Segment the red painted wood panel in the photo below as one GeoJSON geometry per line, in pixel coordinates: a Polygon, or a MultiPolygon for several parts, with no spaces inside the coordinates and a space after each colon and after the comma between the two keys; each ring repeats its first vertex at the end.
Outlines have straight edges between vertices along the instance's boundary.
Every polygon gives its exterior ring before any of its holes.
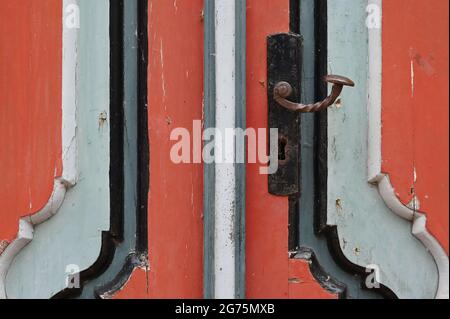
{"type": "MultiPolygon", "coordinates": [[[[259,174],[259,164],[247,164],[246,231],[246,281],[248,298],[287,298],[289,294],[288,280],[289,274],[288,243],[288,199],[284,197],[276,197],[269,194],[267,176],[259,174]]],[[[255,129],[268,127],[267,116],[268,112],[267,93],[267,36],[276,33],[289,31],[289,0],[247,0],[247,126],[255,129]]]]}
{"type": "MultiPolygon", "coordinates": [[[[247,298],[337,298],[323,289],[315,280],[310,271],[308,263],[300,260],[290,260],[288,253],[288,197],[277,197],[269,194],[267,176],[259,174],[259,164],[248,164],[247,168],[246,229],[246,272],[247,298]]],[[[288,0],[247,0],[247,126],[251,128],[268,128],[267,116],[268,112],[267,95],[267,43],[266,39],[268,35],[281,32],[288,32],[290,19],[288,0]]]]}
{"type": "MultiPolygon", "coordinates": [[[[269,195],[266,175],[260,175],[258,164],[247,164],[247,234],[246,238],[247,260],[247,298],[313,298],[325,295],[329,296],[313,279],[308,267],[303,267],[300,261],[289,260],[288,251],[288,198],[269,195]],[[299,285],[290,281],[291,277],[298,277],[306,280],[306,284],[299,285]]],[[[266,39],[268,35],[276,33],[289,31],[289,0],[247,0],[247,126],[255,128],[267,128],[267,58],[266,39]]]]}
{"type": "Polygon", "coordinates": [[[316,280],[311,273],[310,268],[310,263],[305,260],[296,260],[292,259],[289,263],[289,298],[294,299],[337,299],[340,297],[336,294],[332,294],[325,289],[320,286],[320,284],[316,280]]]}
{"type": "Polygon", "coordinates": [[[133,273],[129,281],[122,290],[118,292],[114,297],[114,299],[144,299],[148,298],[148,289],[147,285],[148,279],[148,271],[141,269],[136,269],[133,273]]]}
{"type": "Polygon", "coordinates": [[[150,158],[150,190],[148,204],[148,242],[150,271],[147,278],[140,269],[135,273],[127,287],[117,296],[121,298],[202,298],[203,291],[203,166],[199,164],[173,164],[170,158],[170,151],[175,142],[170,140],[171,130],[179,127],[187,129],[192,133],[193,120],[202,120],[203,98],[203,21],[202,16],[203,0],[186,0],[170,1],[148,0],[149,36],[148,103],[150,158]]]}
{"type": "Polygon", "coordinates": [[[61,90],[62,36],[62,0],[0,0],[0,164],[1,181],[0,186],[0,240],[11,240],[17,235],[19,218],[38,211],[46,204],[52,192],[54,177],[61,175],[61,90]]]}
{"type": "Polygon", "coordinates": [[[173,164],[170,158],[170,151],[175,142],[170,140],[170,134],[172,130],[179,127],[188,129],[192,135],[193,120],[202,120],[203,108],[203,0],[188,0],[170,1],[148,0],[149,61],[148,72],[148,113],[150,156],[150,190],[148,200],[148,228],[149,272],[139,269],[135,271],[124,289],[114,297],[118,299],[135,298],[202,298],[203,294],[203,164],[173,164]]]}
{"type": "Polygon", "coordinates": [[[192,137],[192,120],[202,120],[203,78],[203,27],[202,18],[203,0],[163,1],[149,1],[149,59],[148,82],[150,157],[150,181],[148,237],[150,267],[149,288],[150,297],[201,298],[203,290],[203,221],[202,217],[203,207],[203,165],[193,164],[176,165],[170,161],[170,149],[174,143],[169,140],[172,129],[180,127],[189,129],[192,137]]]}
{"type": "Polygon", "coordinates": [[[382,101],[382,170],[390,175],[391,181],[399,197],[404,204],[408,204],[416,193],[420,206],[420,210],[427,213],[429,230],[436,236],[448,253],[449,217],[448,177],[449,173],[449,133],[448,129],[449,107],[448,79],[449,65],[448,37],[449,23],[449,0],[397,0],[383,2],[383,78],[382,101]]]}

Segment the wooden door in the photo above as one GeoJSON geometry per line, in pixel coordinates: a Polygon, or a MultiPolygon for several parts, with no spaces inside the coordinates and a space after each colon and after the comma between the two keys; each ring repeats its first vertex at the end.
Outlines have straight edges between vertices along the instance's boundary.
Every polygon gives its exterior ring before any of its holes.
{"type": "Polygon", "coordinates": [[[293,299],[448,298],[448,0],[401,0],[95,0],[0,0],[0,161],[0,219],[0,298],[288,298],[293,299]],[[322,80],[326,74],[339,74],[355,81],[355,87],[346,87],[335,102],[324,111],[300,114],[285,112],[283,123],[297,123],[292,130],[296,136],[271,136],[270,107],[283,108],[274,95],[269,41],[276,35],[297,45],[284,55],[294,59],[284,67],[294,78],[296,103],[306,104],[324,100],[332,88],[322,80]],[[290,182],[296,183],[287,196],[272,195],[268,166],[294,153],[290,182]],[[235,134],[231,143],[226,140],[227,128],[235,134]],[[270,155],[273,139],[278,150],[270,155]],[[236,131],[247,137],[239,141],[236,131]]]}

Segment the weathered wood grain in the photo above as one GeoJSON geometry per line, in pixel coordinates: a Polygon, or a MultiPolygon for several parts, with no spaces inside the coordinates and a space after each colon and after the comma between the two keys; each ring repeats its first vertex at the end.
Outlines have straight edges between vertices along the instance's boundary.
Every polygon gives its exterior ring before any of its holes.
{"type": "Polygon", "coordinates": [[[203,168],[201,164],[174,164],[170,158],[170,150],[173,144],[170,138],[171,130],[178,127],[187,128],[192,133],[193,120],[202,120],[203,76],[203,28],[202,17],[203,1],[196,0],[172,1],[149,0],[149,27],[148,107],[150,150],[150,189],[148,207],[148,243],[150,268],[149,279],[149,298],[201,298],[203,291],[202,279],[203,275],[203,168]]]}

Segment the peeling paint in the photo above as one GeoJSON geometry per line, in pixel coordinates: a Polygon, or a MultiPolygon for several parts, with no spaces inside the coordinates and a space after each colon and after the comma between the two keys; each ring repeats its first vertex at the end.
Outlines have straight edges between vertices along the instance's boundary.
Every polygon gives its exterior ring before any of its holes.
{"type": "Polygon", "coordinates": [[[410,65],[411,84],[411,97],[414,97],[415,85],[415,75],[414,64],[414,60],[411,60],[410,65]]]}
{"type": "Polygon", "coordinates": [[[163,44],[163,40],[161,37],[160,42],[160,54],[161,72],[161,79],[162,93],[164,108],[167,112],[166,102],[165,104],[167,94],[166,89],[166,85],[164,71],[164,53],[163,44]]]}
{"type": "Polygon", "coordinates": [[[98,120],[98,126],[99,130],[102,130],[104,126],[108,119],[108,115],[106,111],[104,111],[100,113],[98,120]]]}
{"type": "Polygon", "coordinates": [[[174,9],[175,7],[175,12],[179,11],[178,10],[177,0],[174,0],[173,3],[174,9]]]}

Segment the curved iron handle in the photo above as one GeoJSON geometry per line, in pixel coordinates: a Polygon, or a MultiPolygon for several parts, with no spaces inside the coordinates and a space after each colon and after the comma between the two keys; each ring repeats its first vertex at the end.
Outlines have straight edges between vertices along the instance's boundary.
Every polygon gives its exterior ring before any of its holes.
{"type": "Polygon", "coordinates": [[[285,98],[289,97],[292,93],[292,86],[287,82],[279,82],[275,85],[274,90],[274,99],[278,104],[292,112],[307,113],[313,112],[317,112],[325,109],[334,104],[334,103],[341,93],[343,89],[343,86],[347,86],[354,87],[355,83],[350,79],[342,76],[336,75],[328,75],[324,77],[324,81],[333,84],[332,91],[330,95],[322,101],[312,104],[305,104],[295,103],[290,101],[285,98]]]}

